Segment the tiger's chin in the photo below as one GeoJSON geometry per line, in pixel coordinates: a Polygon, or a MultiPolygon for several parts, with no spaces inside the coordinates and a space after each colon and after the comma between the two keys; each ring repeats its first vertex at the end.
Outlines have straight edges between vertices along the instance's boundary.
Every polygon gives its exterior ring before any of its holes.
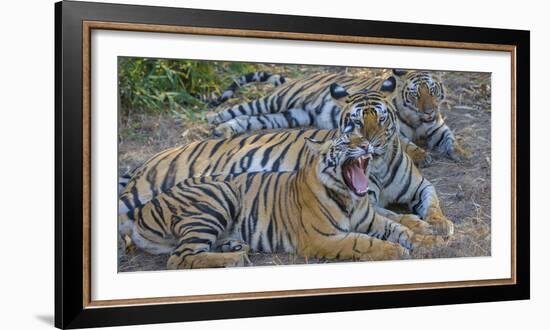
{"type": "Polygon", "coordinates": [[[434,117],[436,116],[429,118],[424,118],[424,117],[420,119],[422,121],[420,122],[426,123],[430,123],[434,122],[436,118],[434,117]]]}
{"type": "Polygon", "coordinates": [[[436,113],[434,112],[433,114],[429,115],[424,115],[420,116],[419,120],[424,123],[431,123],[435,121],[437,117],[436,113]]]}
{"type": "Polygon", "coordinates": [[[348,188],[352,193],[358,197],[363,197],[367,194],[368,190],[368,183],[369,179],[368,177],[369,167],[372,156],[370,155],[364,155],[357,158],[350,159],[346,160],[342,166],[342,173],[344,181],[348,188]]]}

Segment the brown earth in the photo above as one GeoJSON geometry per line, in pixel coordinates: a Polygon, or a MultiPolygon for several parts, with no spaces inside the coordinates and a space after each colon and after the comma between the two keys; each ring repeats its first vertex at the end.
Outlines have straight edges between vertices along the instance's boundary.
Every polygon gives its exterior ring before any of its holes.
{"type": "MultiPolygon", "coordinates": [[[[434,163],[421,171],[435,186],[439,196],[442,210],[455,224],[455,234],[442,245],[429,251],[422,250],[413,254],[413,258],[439,258],[489,256],[491,252],[491,184],[490,180],[491,150],[491,107],[490,74],[485,73],[442,72],[442,80],[447,90],[447,98],[442,110],[448,124],[453,130],[466,150],[471,153],[471,158],[459,163],[433,154],[434,163]]],[[[158,152],[169,147],[207,138],[211,128],[204,122],[189,122],[181,117],[166,114],[154,115],[149,114],[131,117],[119,123],[119,174],[123,174],[127,171],[137,166],[158,152]]],[[[155,256],[142,251],[125,253],[122,248],[122,242],[119,242],[119,271],[140,271],[165,269],[167,256],[155,256]]],[[[280,265],[329,262],[328,260],[308,259],[290,254],[272,254],[257,253],[249,255],[253,266],[280,265]]],[[[273,87],[259,84],[247,87],[231,102],[236,103],[248,99],[253,99],[270,91],[273,87]]],[[[311,71],[313,67],[303,66],[277,67],[277,71],[291,77],[298,77],[311,71]]],[[[384,71],[377,69],[347,69],[356,73],[374,75],[384,71]]],[[[341,70],[338,68],[321,68],[325,70],[341,70]]]]}

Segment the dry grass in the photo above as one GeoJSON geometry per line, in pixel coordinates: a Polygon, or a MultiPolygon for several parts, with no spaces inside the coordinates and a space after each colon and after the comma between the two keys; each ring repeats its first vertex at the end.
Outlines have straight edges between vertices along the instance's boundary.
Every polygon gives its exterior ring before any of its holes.
{"type": "MultiPolygon", "coordinates": [[[[436,186],[442,208],[447,217],[455,223],[455,234],[442,245],[434,249],[417,251],[413,254],[412,258],[439,258],[489,256],[491,252],[491,185],[490,170],[491,158],[490,141],[491,137],[490,130],[491,107],[490,74],[479,73],[445,72],[441,77],[447,91],[447,100],[443,107],[443,113],[448,124],[458,137],[462,145],[472,154],[471,158],[460,163],[434,155],[434,162],[430,167],[422,169],[423,174],[436,186]]],[[[206,123],[200,122],[191,123],[171,115],[141,115],[119,123],[119,175],[137,166],[159,151],[173,146],[207,138],[210,129],[206,123]]],[[[140,271],[164,269],[168,256],[154,256],[141,251],[125,254],[119,241],[119,271],[140,271]]],[[[253,266],[268,265],[281,265],[331,262],[323,259],[307,259],[291,254],[270,254],[257,253],[249,255],[253,266]]],[[[245,88],[234,103],[247,99],[253,99],[270,91],[273,87],[266,85],[253,85],[245,88]]],[[[291,77],[296,77],[310,72],[313,68],[306,66],[288,66],[275,70],[291,77]]],[[[351,72],[372,75],[379,74],[383,70],[349,69],[351,72]]],[[[342,70],[339,68],[325,68],[325,70],[342,70]]]]}

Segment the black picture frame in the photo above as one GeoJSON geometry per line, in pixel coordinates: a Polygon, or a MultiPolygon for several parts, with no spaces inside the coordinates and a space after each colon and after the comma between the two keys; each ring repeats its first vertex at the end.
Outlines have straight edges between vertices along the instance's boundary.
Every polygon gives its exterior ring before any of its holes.
{"type": "Polygon", "coordinates": [[[530,161],[529,121],[530,115],[530,31],[356,20],[159,7],[63,1],[55,4],[55,171],[55,260],[55,326],[61,328],[76,328],[266,316],[346,311],[387,308],[529,299],[530,281],[529,237],[530,225],[529,195],[530,161]],[[222,29],[272,31],[318,35],[328,35],[462,43],[476,43],[514,46],[515,50],[515,98],[516,190],[515,215],[517,219],[515,234],[516,284],[425,289],[421,290],[387,291],[347,294],[318,295],[218,301],[95,307],[85,307],[84,250],[82,242],[86,228],[80,220],[83,216],[86,180],[84,170],[85,161],[83,113],[83,30],[85,21],[182,26],[222,29]]]}

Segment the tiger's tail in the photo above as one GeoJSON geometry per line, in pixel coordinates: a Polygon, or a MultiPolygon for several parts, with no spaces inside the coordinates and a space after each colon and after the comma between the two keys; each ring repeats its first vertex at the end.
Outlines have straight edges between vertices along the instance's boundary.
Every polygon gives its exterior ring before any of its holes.
{"type": "Polygon", "coordinates": [[[123,192],[127,185],[130,180],[131,180],[132,176],[130,173],[131,172],[127,172],[118,179],[118,193],[119,195],[123,192]]]}
{"type": "Polygon", "coordinates": [[[214,100],[209,103],[209,105],[214,107],[219,105],[223,103],[232,97],[240,87],[255,82],[268,82],[272,84],[276,87],[282,84],[286,81],[282,75],[269,73],[264,71],[258,71],[246,74],[234,80],[232,84],[224,91],[222,92],[221,96],[214,100]]]}
{"type": "Polygon", "coordinates": [[[126,245],[126,251],[130,250],[131,242],[128,240],[131,235],[131,227],[133,226],[133,222],[132,211],[137,205],[132,204],[129,199],[122,195],[133,176],[135,169],[127,172],[118,178],[118,218],[120,234],[124,238],[126,245]]]}

